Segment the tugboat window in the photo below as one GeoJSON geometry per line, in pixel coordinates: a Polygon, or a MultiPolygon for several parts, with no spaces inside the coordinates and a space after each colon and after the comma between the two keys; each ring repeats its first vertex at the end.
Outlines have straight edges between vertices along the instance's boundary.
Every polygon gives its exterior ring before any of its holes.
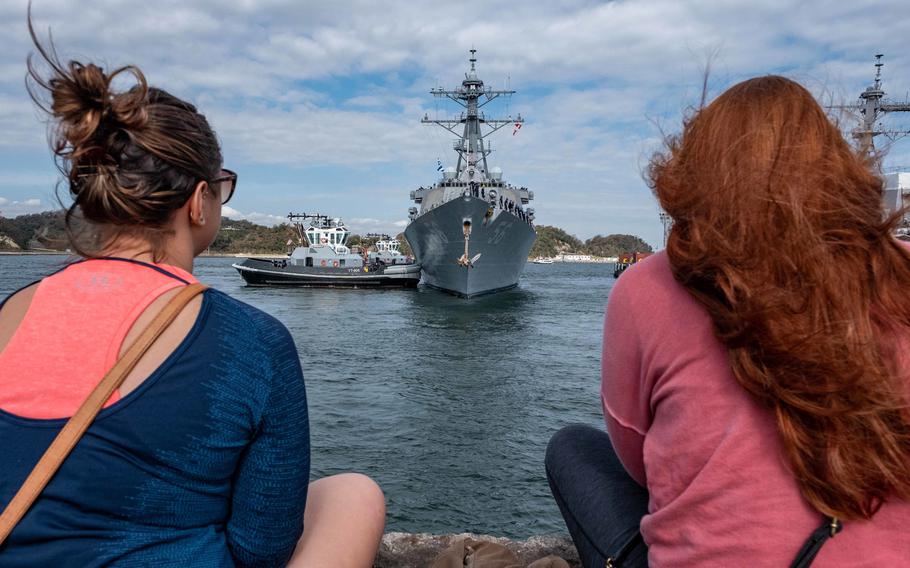
{"type": "Polygon", "coordinates": [[[339,262],[339,266],[344,267],[345,265],[345,259],[341,259],[339,262]]]}
{"type": "Polygon", "coordinates": [[[308,257],[310,256],[306,257],[305,266],[310,267],[314,266],[313,265],[313,257],[308,257]]]}

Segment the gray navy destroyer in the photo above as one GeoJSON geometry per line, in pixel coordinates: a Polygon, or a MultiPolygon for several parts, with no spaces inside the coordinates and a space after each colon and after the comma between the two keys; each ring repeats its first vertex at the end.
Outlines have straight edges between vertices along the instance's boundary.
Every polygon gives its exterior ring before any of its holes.
{"type": "Polygon", "coordinates": [[[454,144],[458,165],[442,169],[442,178],[433,185],[412,191],[411,198],[419,207],[411,207],[405,235],[423,271],[422,281],[429,286],[463,297],[469,297],[505,290],[516,286],[536,237],[533,208],[526,207],[533,198],[533,191],[504,182],[501,168],[488,166],[488,156],[492,151],[486,137],[506,126],[514,126],[513,134],[522,126],[523,118],[488,119],[480,109],[496,98],[513,94],[513,90],[492,90],[477,77],[475,51],[472,48],[469,69],[460,87],[454,90],[432,89],[431,94],[453,100],[465,109],[459,117],[449,120],[431,120],[426,114],[421,122],[437,124],[458,137],[454,144]]]}

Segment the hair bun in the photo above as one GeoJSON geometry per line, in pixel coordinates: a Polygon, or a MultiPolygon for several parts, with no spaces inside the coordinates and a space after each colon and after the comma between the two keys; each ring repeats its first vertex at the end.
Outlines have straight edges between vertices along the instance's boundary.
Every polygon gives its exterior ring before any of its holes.
{"type": "Polygon", "coordinates": [[[144,77],[138,69],[132,66],[119,68],[109,75],[105,74],[102,68],[90,63],[86,65],[72,60],[68,66],[68,73],[60,73],[49,81],[52,95],[51,111],[60,121],[65,139],[76,154],[83,154],[82,149],[89,153],[93,150],[102,150],[105,146],[104,134],[117,128],[139,129],[149,120],[145,107],[148,90],[144,77]],[[138,85],[123,93],[113,93],[110,86],[114,78],[124,72],[131,73],[136,79],[138,85]]]}

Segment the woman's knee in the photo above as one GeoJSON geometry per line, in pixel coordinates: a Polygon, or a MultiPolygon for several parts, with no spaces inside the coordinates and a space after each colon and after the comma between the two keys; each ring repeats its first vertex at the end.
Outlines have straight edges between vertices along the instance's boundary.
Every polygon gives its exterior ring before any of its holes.
{"type": "Polygon", "coordinates": [[[560,465],[573,461],[582,452],[584,447],[592,443],[603,443],[606,433],[588,425],[580,424],[572,424],[562,428],[551,437],[546,450],[545,463],[547,470],[552,473],[558,470],[560,465]]]}
{"type": "Polygon", "coordinates": [[[363,503],[378,511],[384,519],[386,505],[384,492],[375,480],[366,475],[359,473],[345,473],[340,475],[344,477],[347,490],[352,492],[358,496],[363,503]]]}
{"type": "Polygon", "coordinates": [[[369,520],[384,524],[386,508],[385,497],[381,487],[371,478],[361,473],[342,473],[323,478],[311,484],[311,491],[323,492],[331,494],[331,500],[337,504],[342,500],[358,510],[358,514],[367,515],[369,520]]]}

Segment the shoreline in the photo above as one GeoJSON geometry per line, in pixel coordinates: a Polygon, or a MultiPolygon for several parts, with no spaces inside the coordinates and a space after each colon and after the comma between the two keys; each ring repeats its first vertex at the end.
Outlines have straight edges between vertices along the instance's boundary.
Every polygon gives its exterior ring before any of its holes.
{"type": "MultiPolygon", "coordinates": [[[[197,258],[283,258],[288,255],[285,253],[202,253],[197,258]]],[[[9,250],[7,251],[0,251],[0,256],[36,256],[47,255],[70,256],[79,256],[71,252],[47,250],[9,250]]],[[[554,264],[612,264],[616,262],[610,259],[598,260],[558,260],[554,259],[554,264]]],[[[527,262],[532,264],[534,259],[529,258],[527,262]]]]}
{"type": "MultiPolygon", "coordinates": [[[[280,253],[202,253],[196,258],[203,258],[207,257],[218,258],[269,258],[281,256],[287,256],[280,253]]],[[[0,256],[36,256],[47,255],[70,256],[79,256],[72,252],[48,250],[14,250],[12,251],[0,251],[0,256]]]]}

